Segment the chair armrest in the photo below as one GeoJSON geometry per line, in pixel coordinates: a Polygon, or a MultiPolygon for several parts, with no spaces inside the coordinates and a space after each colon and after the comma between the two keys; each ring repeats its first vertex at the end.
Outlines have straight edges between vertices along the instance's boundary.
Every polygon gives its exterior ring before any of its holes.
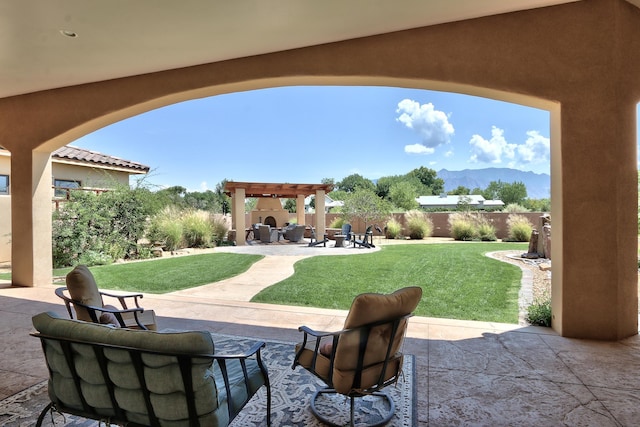
{"type": "Polygon", "coordinates": [[[246,351],[242,353],[230,354],[216,354],[214,353],[211,357],[222,360],[225,359],[245,359],[250,357],[255,354],[258,358],[260,357],[261,349],[265,347],[266,343],[262,342],[258,342],[255,344],[246,351]]]}
{"type": "Polygon", "coordinates": [[[139,301],[138,303],[138,298],[142,299],[144,295],[140,293],[120,294],[115,294],[99,290],[100,295],[118,299],[118,300],[124,309],[129,309],[126,303],[126,299],[130,299],[133,298],[135,306],[140,309],[139,301]]]}

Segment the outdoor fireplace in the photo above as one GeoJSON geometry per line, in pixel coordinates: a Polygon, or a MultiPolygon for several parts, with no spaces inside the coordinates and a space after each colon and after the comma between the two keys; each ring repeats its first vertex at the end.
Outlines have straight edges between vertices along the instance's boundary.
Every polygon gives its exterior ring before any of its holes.
{"type": "Polygon", "coordinates": [[[252,224],[259,223],[270,225],[273,227],[281,227],[291,220],[289,212],[282,207],[281,199],[277,198],[262,197],[258,199],[255,209],[251,211],[251,215],[250,216],[252,224]]]}

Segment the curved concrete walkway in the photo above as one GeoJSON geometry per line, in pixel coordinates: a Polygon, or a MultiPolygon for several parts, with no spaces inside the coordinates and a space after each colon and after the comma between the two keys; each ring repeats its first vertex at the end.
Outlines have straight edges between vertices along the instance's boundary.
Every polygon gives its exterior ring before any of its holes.
{"type": "Polygon", "coordinates": [[[264,255],[263,259],[255,263],[244,273],[230,278],[206,285],[165,294],[169,295],[204,298],[213,298],[219,300],[244,301],[248,302],[255,295],[263,289],[289,277],[294,274],[294,264],[300,260],[315,256],[351,255],[372,253],[379,250],[379,246],[371,249],[349,247],[337,248],[333,247],[334,241],[329,241],[326,247],[320,246],[310,247],[306,244],[259,244],[243,246],[226,246],[215,248],[214,252],[226,252],[264,255]]]}

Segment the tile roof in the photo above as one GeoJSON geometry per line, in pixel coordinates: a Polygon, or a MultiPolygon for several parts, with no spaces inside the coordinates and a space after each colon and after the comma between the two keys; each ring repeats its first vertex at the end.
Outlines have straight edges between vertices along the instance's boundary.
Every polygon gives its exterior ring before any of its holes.
{"type": "Polygon", "coordinates": [[[55,158],[76,161],[86,163],[92,163],[105,166],[116,167],[134,170],[139,172],[146,173],[149,171],[150,167],[139,163],[100,153],[68,145],[60,148],[56,150],[52,153],[52,157],[55,158]]]}

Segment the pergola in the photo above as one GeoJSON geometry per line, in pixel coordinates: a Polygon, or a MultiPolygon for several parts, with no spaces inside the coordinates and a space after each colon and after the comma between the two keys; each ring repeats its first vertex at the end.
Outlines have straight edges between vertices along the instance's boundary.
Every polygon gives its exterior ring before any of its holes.
{"type": "Polygon", "coordinates": [[[304,200],[307,196],[316,194],[316,222],[314,226],[319,237],[325,234],[325,194],[333,190],[333,184],[309,184],[275,183],[235,182],[230,181],[225,184],[224,192],[232,198],[231,208],[232,222],[232,227],[236,232],[236,245],[242,245],[246,244],[244,231],[246,227],[245,214],[245,199],[249,197],[260,198],[296,198],[297,224],[305,224],[305,217],[304,200]]]}

